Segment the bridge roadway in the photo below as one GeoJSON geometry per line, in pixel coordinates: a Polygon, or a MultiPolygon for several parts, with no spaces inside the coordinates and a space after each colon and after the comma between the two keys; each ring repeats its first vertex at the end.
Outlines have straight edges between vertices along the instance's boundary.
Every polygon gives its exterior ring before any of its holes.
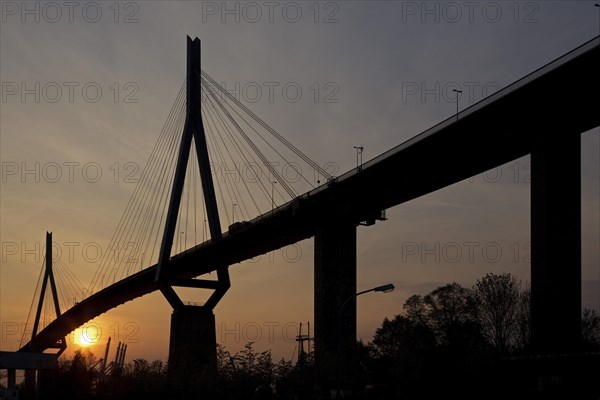
{"type": "MultiPolygon", "coordinates": [[[[360,222],[373,219],[380,211],[417,198],[531,153],[536,135],[579,135],[600,125],[600,111],[598,106],[600,37],[597,37],[494,94],[446,120],[364,164],[361,170],[354,169],[315,189],[214,239],[198,245],[172,257],[167,274],[172,279],[196,277],[213,271],[217,265],[232,265],[313,236],[317,227],[342,221],[360,222]]],[[[124,303],[157,290],[158,286],[154,281],[156,264],[107,287],[74,306],[40,332],[33,344],[26,343],[19,351],[41,351],[51,347],[56,341],[93,318],[124,303]]]]}

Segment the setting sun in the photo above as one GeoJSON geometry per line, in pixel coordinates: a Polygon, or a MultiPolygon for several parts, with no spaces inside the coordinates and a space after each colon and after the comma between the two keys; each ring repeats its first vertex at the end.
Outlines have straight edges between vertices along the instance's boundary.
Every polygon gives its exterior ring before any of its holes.
{"type": "Polygon", "coordinates": [[[78,344],[84,347],[87,347],[93,344],[93,342],[85,333],[84,331],[80,336],[79,334],[78,344]]]}
{"type": "Polygon", "coordinates": [[[94,326],[86,326],[82,329],[79,329],[74,332],[74,336],[75,340],[74,341],[79,345],[83,347],[88,347],[97,343],[99,339],[99,334],[98,329],[94,326]]]}

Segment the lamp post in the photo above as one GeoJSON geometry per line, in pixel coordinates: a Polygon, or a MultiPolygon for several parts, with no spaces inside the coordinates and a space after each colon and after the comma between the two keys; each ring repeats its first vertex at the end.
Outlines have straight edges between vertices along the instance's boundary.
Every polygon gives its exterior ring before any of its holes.
{"type": "Polygon", "coordinates": [[[394,290],[395,288],[394,284],[389,283],[384,285],[379,286],[363,291],[357,293],[347,298],[341,305],[338,310],[337,315],[337,332],[336,336],[338,340],[337,341],[336,363],[337,365],[337,385],[336,398],[340,398],[341,392],[340,350],[340,339],[339,341],[341,326],[341,315],[346,305],[352,300],[363,294],[371,292],[377,292],[388,293],[394,290]]]}
{"type": "Polygon", "coordinates": [[[232,206],[232,223],[235,223],[235,208],[237,205],[237,203],[233,203],[232,206]]]}
{"type": "Polygon", "coordinates": [[[454,89],[451,90],[456,93],[457,97],[456,98],[456,119],[458,122],[458,115],[459,99],[460,95],[462,92],[462,90],[454,89]]]}
{"type": "Polygon", "coordinates": [[[600,3],[595,3],[594,6],[598,8],[599,8],[599,20],[598,24],[599,22],[598,29],[599,27],[599,32],[598,32],[600,36],[600,3]]]}
{"type": "Polygon", "coordinates": [[[356,149],[357,163],[357,169],[359,172],[362,168],[362,154],[364,150],[364,147],[362,146],[352,146],[356,149]]]}

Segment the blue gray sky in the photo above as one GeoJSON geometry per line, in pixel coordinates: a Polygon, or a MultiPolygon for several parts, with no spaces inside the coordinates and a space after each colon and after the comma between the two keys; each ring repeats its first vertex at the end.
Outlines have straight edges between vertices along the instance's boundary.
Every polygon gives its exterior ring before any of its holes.
{"type": "MultiPolygon", "coordinates": [[[[184,1],[92,2],[1,2],[0,68],[2,87],[0,135],[2,174],[0,203],[2,255],[0,275],[0,318],[2,322],[2,350],[16,350],[20,336],[13,329],[25,322],[41,264],[45,230],[52,230],[65,264],[86,284],[96,269],[94,250],[107,244],[135,186],[126,179],[127,173],[140,174],[185,77],[186,35],[202,39],[202,68],[315,161],[337,166],[340,174],[356,165],[354,146],[364,146],[365,161],[402,142],[455,113],[457,103],[451,88],[464,89],[458,106],[462,109],[600,34],[600,11],[592,1],[502,1],[488,2],[392,1],[200,2],[184,1]]],[[[358,289],[391,282],[398,288],[393,293],[364,295],[358,300],[358,336],[367,342],[385,317],[394,317],[410,294],[423,294],[451,280],[468,287],[487,272],[510,272],[526,283],[529,279],[530,204],[529,157],[525,157],[445,189],[387,211],[388,221],[358,229],[358,289]]],[[[293,356],[298,323],[312,321],[313,303],[312,239],[295,246],[231,268],[233,286],[216,309],[219,342],[235,352],[250,340],[261,350],[271,348],[276,358],[293,356]]],[[[93,321],[100,329],[94,351],[99,355],[108,336],[130,342],[128,357],[167,358],[170,308],[160,294],[152,294],[113,310],[93,321]]],[[[599,129],[582,134],[582,192],[583,306],[600,308],[599,201],[599,129]]],[[[394,175],[411,171],[388,171],[393,185],[394,175]]],[[[563,100],[557,87],[556,101],[563,100]]]]}

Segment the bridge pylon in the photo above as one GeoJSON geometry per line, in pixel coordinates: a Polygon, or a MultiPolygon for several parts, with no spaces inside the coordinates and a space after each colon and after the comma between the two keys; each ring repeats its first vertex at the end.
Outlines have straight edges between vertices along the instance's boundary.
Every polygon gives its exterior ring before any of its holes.
{"type": "Polygon", "coordinates": [[[187,36],[187,47],[186,118],[179,150],[156,273],[155,280],[164,296],[173,308],[171,323],[171,336],[169,350],[169,376],[175,390],[190,393],[197,389],[196,382],[211,381],[197,378],[208,377],[216,373],[216,330],[213,310],[230,286],[228,265],[216,265],[217,280],[187,279],[173,278],[169,270],[170,256],[172,248],[188,162],[193,140],[198,162],[211,240],[219,239],[222,234],[204,128],[201,111],[201,43],[198,38],[192,39],[187,36]],[[215,290],[203,305],[185,305],[173,288],[175,286],[193,288],[210,289],[215,290]]]}
{"type": "MultiPolygon", "coordinates": [[[[53,375],[47,371],[55,369],[58,357],[63,353],[66,348],[66,341],[64,337],[56,341],[53,345],[41,348],[37,347],[36,338],[38,332],[41,315],[44,305],[44,301],[47,289],[49,284],[56,316],[56,319],[60,317],[61,313],[55,279],[53,271],[53,259],[52,236],[52,232],[46,232],[46,245],[45,264],[42,284],[32,331],[31,338],[27,352],[36,354],[32,356],[38,359],[37,362],[31,362],[31,355],[25,355],[24,352],[18,354],[15,365],[20,364],[25,370],[25,384],[26,392],[31,395],[35,395],[39,385],[40,381],[48,381],[48,376],[53,375]],[[54,349],[58,352],[51,354],[44,354],[42,350],[54,349]],[[46,379],[44,379],[44,374],[37,374],[42,371],[46,371],[46,379]]],[[[10,370],[9,375],[15,373],[10,370]]]]}
{"type": "MultiPolygon", "coordinates": [[[[45,267],[41,290],[31,336],[30,346],[33,350],[35,347],[35,341],[39,327],[39,325],[41,314],[44,304],[44,300],[48,284],[49,283],[56,315],[56,319],[60,317],[61,313],[53,270],[52,232],[46,232],[46,244],[45,267]]],[[[48,348],[58,349],[57,357],[66,349],[66,342],[65,338],[60,339],[52,346],[48,348]]]]}
{"type": "Polygon", "coordinates": [[[201,112],[201,95],[200,40],[196,37],[193,41],[188,35],[187,40],[187,80],[186,87],[187,91],[186,118],[181,140],[163,236],[156,273],[155,280],[160,286],[161,291],[174,310],[181,309],[184,305],[172,286],[213,289],[213,293],[202,307],[212,310],[230,287],[230,281],[227,265],[217,266],[217,281],[193,279],[170,279],[168,268],[182,195],[191,146],[193,139],[197,156],[211,240],[218,239],[222,235],[215,193],[211,172],[205,133],[201,112]]]}

